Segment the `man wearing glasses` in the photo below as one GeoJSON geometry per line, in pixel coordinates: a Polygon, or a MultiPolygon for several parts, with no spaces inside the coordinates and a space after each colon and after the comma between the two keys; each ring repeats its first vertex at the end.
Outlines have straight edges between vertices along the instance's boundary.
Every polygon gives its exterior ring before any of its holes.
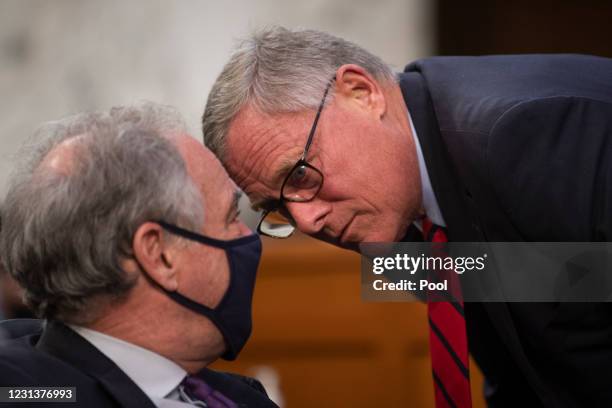
{"type": "MultiPolygon", "coordinates": [[[[278,238],[289,238],[295,227],[310,236],[357,251],[361,243],[423,239],[419,229],[434,225],[444,241],[608,241],[612,236],[612,60],[590,56],[550,55],[430,58],[409,65],[398,76],[380,59],[356,45],[325,33],[274,28],[256,33],[235,51],[211,91],[203,117],[204,139],[263,215],[258,232],[278,238]]],[[[612,402],[609,380],[612,376],[612,315],[604,304],[573,304],[467,303],[456,309],[460,315],[469,350],[486,376],[485,395],[490,406],[610,406],[612,402]]],[[[470,406],[469,394],[460,401],[439,383],[434,366],[437,406],[470,406]]]]}

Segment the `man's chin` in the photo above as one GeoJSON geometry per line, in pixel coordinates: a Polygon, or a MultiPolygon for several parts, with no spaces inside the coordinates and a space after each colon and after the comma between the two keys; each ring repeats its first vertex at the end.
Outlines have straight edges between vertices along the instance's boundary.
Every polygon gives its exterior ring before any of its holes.
{"type": "Polygon", "coordinates": [[[343,242],[341,243],[336,244],[336,245],[344,249],[350,250],[356,252],[360,253],[360,243],[356,242],[343,242]]]}
{"type": "Polygon", "coordinates": [[[394,234],[378,234],[367,237],[363,240],[355,244],[356,249],[355,250],[365,256],[371,256],[372,254],[368,252],[371,251],[372,246],[366,244],[377,243],[388,243],[401,241],[401,239],[404,235],[405,231],[399,231],[394,234]]]}
{"type": "Polygon", "coordinates": [[[403,231],[395,231],[395,234],[393,233],[384,234],[379,232],[366,236],[361,239],[353,241],[349,240],[345,241],[338,240],[337,238],[332,238],[328,236],[320,235],[313,235],[313,237],[338,247],[363,254],[363,244],[376,242],[380,243],[387,242],[395,242],[400,240],[403,235],[403,231]]]}
{"type": "Polygon", "coordinates": [[[359,252],[359,242],[353,241],[343,241],[335,237],[332,237],[325,234],[312,234],[311,237],[324,242],[340,248],[349,250],[359,252]]]}

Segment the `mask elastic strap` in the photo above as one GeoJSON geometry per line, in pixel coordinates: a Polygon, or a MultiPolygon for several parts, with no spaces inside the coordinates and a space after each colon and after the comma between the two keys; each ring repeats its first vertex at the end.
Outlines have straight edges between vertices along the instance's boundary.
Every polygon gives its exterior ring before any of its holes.
{"type": "Polygon", "coordinates": [[[227,340],[230,338],[229,333],[226,332],[224,327],[217,319],[215,310],[196,302],[177,292],[168,291],[162,288],[165,293],[176,302],[186,308],[196,313],[207,317],[221,333],[226,345],[227,349],[224,354],[224,358],[229,359],[234,359],[230,357],[235,353],[234,346],[227,340]]]}
{"type": "Polygon", "coordinates": [[[243,245],[258,239],[258,236],[255,234],[231,240],[221,240],[205,236],[182,228],[172,224],[170,224],[160,220],[155,221],[166,230],[174,234],[190,240],[211,246],[225,249],[243,245]]]}

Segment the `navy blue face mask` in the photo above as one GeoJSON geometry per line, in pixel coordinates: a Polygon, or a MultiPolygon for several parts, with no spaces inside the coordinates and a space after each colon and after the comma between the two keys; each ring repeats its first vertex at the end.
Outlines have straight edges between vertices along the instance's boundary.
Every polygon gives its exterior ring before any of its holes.
{"type": "Polygon", "coordinates": [[[262,250],[261,240],[258,234],[251,235],[231,240],[220,240],[204,236],[161,221],[155,221],[169,232],[187,239],[206,245],[224,249],[229,264],[230,282],[227,290],[217,307],[213,309],[194,301],[175,291],[164,290],[174,301],[191,310],[210,319],[220,331],[226,343],[226,351],[221,357],[226,360],[234,360],[247,342],[252,330],[252,300],[257,270],[262,250]]]}

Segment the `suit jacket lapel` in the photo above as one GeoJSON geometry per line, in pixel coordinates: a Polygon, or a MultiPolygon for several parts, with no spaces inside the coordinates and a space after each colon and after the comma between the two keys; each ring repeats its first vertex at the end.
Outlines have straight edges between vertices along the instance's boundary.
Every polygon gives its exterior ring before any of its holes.
{"type": "Polygon", "coordinates": [[[442,214],[447,224],[449,241],[478,241],[472,232],[468,209],[463,199],[463,188],[461,182],[457,178],[447,151],[444,147],[428,92],[419,73],[405,73],[400,75],[400,87],[417,133],[417,137],[421,147],[431,183],[442,214]]]}
{"type": "Polygon", "coordinates": [[[48,321],[45,326],[41,337],[36,346],[37,348],[46,352],[79,369],[90,376],[97,379],[105,390],[123,407],[156,407],[153,403],[144,393],[122,370],[95,347],[68,327],[61,323],[53,321],[48,321]]]}

